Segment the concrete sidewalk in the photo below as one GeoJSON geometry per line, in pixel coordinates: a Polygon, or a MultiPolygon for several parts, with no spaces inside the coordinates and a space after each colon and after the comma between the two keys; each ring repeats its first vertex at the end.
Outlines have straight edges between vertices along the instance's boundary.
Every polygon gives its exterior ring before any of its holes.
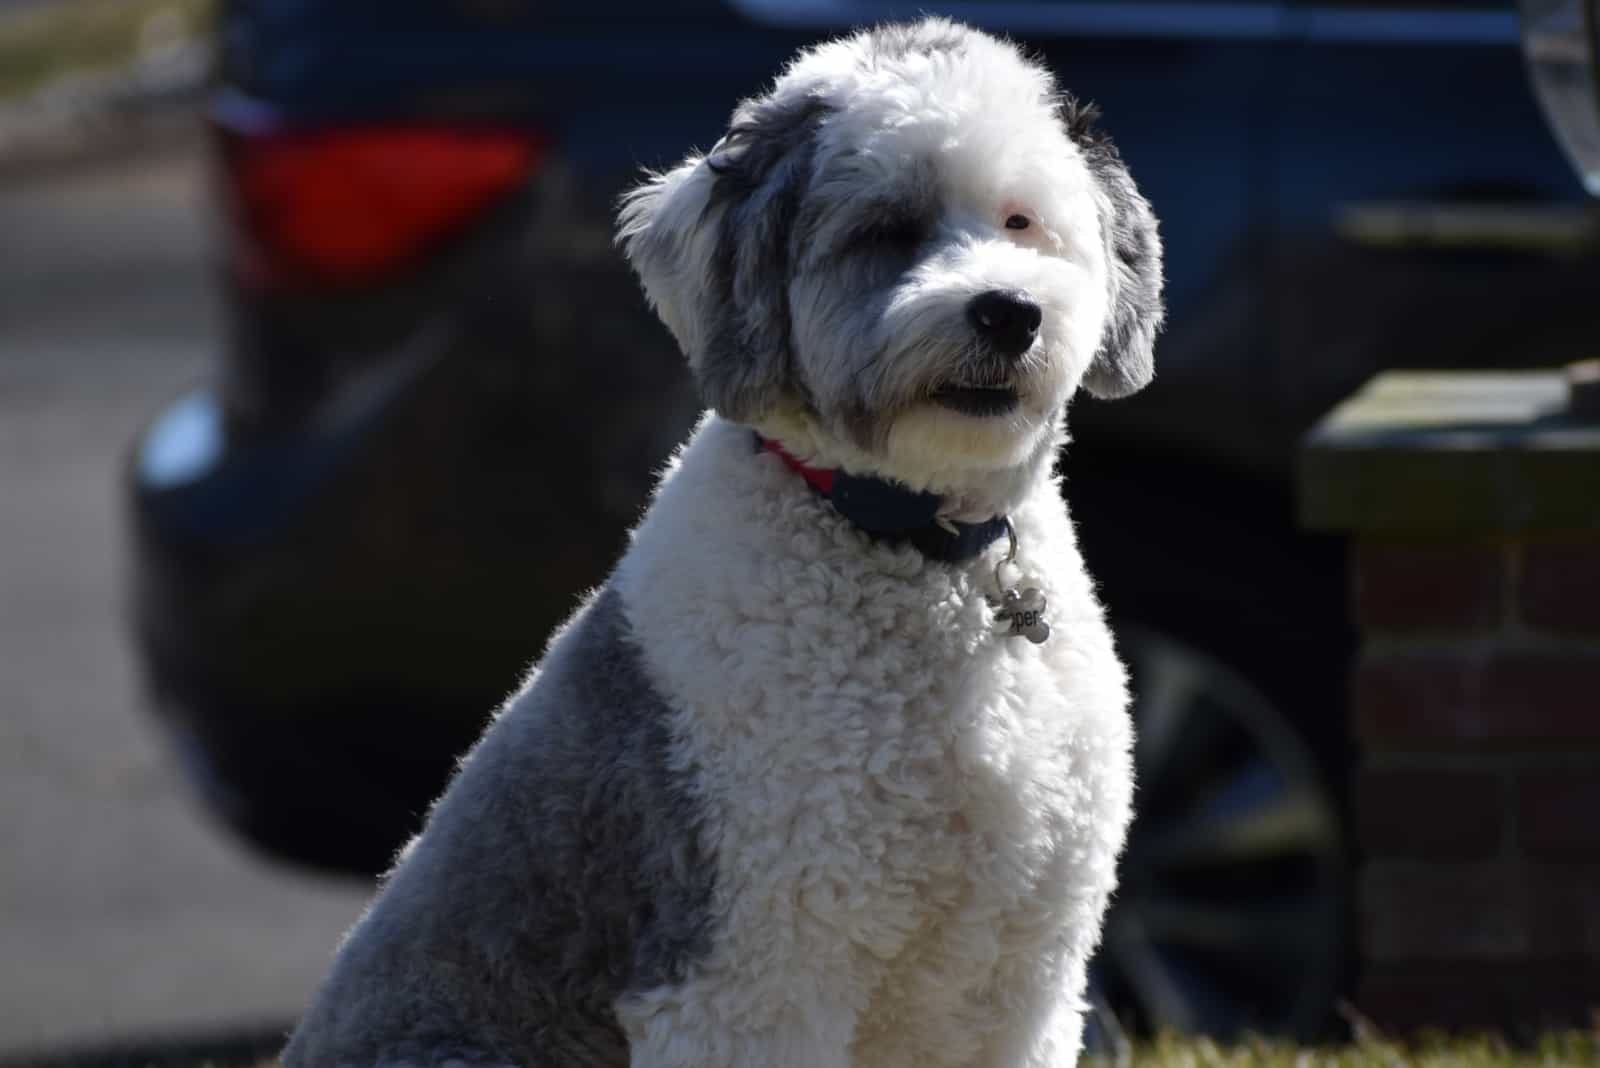
{"type": "Polygon", "coordinates": [[[340,932],[357,916],[367,890],[294,873],[252,859],[206,820],[184,788],[141,705],[121,607],[122,526],[118,473],[133,434],[164,400],[204,374],[218,337],[218,314],[211,295],[201,162],[190,151],[0,184],[0,1055],[290,1019],[309,994],[340,932]]]}

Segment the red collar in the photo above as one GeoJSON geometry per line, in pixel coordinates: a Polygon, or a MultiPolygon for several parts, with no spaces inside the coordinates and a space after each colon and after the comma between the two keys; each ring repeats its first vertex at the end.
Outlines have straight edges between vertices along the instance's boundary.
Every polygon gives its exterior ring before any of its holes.
{"type": "Polygon", "coordinates": [[[775,440],[758,437],[762,447],[780,457],[787,466],[798,473],[815,489],[826,496],[831,494],[836,470],[811,467],[807,465],[785,449],[775,440]]]}

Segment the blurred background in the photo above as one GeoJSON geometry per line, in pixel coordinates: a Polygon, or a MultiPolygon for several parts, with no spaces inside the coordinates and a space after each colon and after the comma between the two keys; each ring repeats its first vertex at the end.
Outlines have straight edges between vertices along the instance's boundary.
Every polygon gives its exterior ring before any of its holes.
{"type": "MultiPolygon", "coordinates": [[[[602,579],[661,462],[697,412],[678,357],[610,243],[612,202],[641,165],[662,165],[718,138],[729,111],[804,42],[927,6],[878,0],[691,0],[678,4],[497,0],[0,0],[0,900],[0,1060],[173,1041],[270,1041],[290,1023],[392,852],[415,828],[453,763],[586,587],[602,579]]],[[[1141,809],[1095,979],[1105,1027],[1326,1037],[1346,1027],[1362,937],[1347,681],[1357,649],[1345,539],[1304,529],[1295,508],[1298,443],[1320,416],[1386,368],[1551,368],[1592,354],[1600,229],[1528,83],[1515,8],[1501,0],[970,1],[938,9],[1028,42],[1078,96],[1094,100],[1164,225],[1171,315],[1154,386],[1129,402],[1074,404],[1067,495],[1135,679],[1141,809]]]]}
{"type": "MultiPolygon", "coordinates": [[[[150,717],[128,629],[128,516],[119,482],[133,437],[165,402],[214,373],[223,335],[216,290],[215,221],[208,207],[202,148],[191,115],[183,119],[130,78],[144,26],[165,37],[163,8],[148,4],[108,41],[92,41],[93,28],[141,5],[64,4],[0,6],[0,487],[0,929],[0,1059],[111,1042],[255,1031],[291,1016],[320,972],[332,942],[360,911],[363,890],[265,862],[222,833],[197,801],[150,717]],[[150,100],[152,126],[122,112],[150,100]]],[[[188,70],[168,85],[194,95],[188,70]]]]}

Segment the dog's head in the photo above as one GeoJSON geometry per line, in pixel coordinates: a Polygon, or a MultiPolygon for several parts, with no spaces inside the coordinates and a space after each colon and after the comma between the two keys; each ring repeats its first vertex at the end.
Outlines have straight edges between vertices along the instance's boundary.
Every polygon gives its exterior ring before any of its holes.
{"type": "Polygon", "coordinates": [[[1161,322],[1161,249],[1154,216],[1110,142],[1093,128],[1093,112],[1057,91],[1050,74],[1008,44],[943,19],[868,31],[803,52],[766,93],[737,107],[727,134],[708,152],[650,179],[623,199],[620,239],[653,304],[688,356],[707,402],[727,418],[761,427],[795,428],[898,474],[952,465],[976,471],[1016,465],[1052,443],[1067,399],[1080,383],[1098,397],[1122,397],[1150,381],[1153,340],[1161,322]]]}

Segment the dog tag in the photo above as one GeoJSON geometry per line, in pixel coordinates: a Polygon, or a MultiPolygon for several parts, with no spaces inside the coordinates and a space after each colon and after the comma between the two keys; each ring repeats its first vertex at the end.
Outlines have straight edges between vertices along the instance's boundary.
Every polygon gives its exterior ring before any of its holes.
{"type": "Polygon", "coordinates": [[[1002,571],[1007,564],[1014,564],[1017,553],[1017,539],[1011,523],[1007,518],[1005,524],[1009,540],[1008,554],[995,565],[995,586],[1003,592],[998,600],[990,596],[989,602],[995,613],[995,627],[997,632],[1009,638],[1023,637],[1034,644],[1041,644],[1050,636],[1050,627],[1044,616],[1047,605],[1046,598],[1038,587],[1028,586],[1020,590],[1006,583],[1002,571]]]}
{"type": "Polygon", "coordinates": [[[1006,590],[1000,601],[990,601],[995,610],[996,629],[1007,637],[1024,637],[1034,644],[1042,644],[1050,636],[1050,627],[1044,616],[1047,601],[1037,587],[1028,587],[1020,591],[1013,589],[1006,590]]]}

